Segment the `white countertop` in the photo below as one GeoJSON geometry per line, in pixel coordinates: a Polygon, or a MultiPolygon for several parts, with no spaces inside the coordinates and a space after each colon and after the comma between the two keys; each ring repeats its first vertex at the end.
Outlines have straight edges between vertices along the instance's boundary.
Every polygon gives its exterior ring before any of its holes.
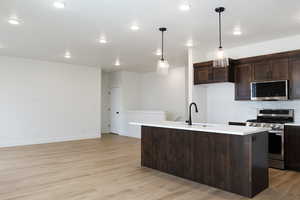
{"type": "Polygon", "coordinates": [[[300,126],[300,122],[298,121],[299,122],[296,121],[291,123],[286,123],[283,125],[292,126],[300,126]]]}
{"type": "Polygon", "coordinates": [[[135,122],[128,123],[132,125],[143,126],[157,127],[166,128],[177,129],[195,131],[205,132],[220,133],[224,134],[241,135],[246,135],[258,133],[267,131],[269,129],[263,128],[252,127],[240,126],[232,126],[224,124],[219,124],[199,123],[195,123],[191,126],[183,122],[163,121],[159,121],[161,122],[147,122],[143,123],[135,122]]]}

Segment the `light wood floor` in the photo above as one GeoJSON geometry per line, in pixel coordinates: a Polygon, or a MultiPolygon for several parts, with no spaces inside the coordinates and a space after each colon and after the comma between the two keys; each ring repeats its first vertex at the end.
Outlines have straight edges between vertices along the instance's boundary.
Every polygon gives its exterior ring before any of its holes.
{"type": "MultiPolygon", "coordinates": [[[[140,168],[140,140],[113,135],[105,135],[101,140],[97,139],[58,143],[27,146],[22,147],[4,148],[0,149],[0,200],[107,200],[176,200],[236,200],[247,199],[240,196],[229,193],[203,185],[145,168],[140,168]]],[[[287,171],[270,170],[270,180],[271,184],[270,188],[254,198],[258,200],[300,200],[300,173],[287,171]]]]}

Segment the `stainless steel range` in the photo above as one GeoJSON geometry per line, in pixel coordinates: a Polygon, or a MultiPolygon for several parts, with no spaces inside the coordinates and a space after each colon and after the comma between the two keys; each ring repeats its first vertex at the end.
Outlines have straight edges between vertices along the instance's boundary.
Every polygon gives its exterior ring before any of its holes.
{"type": "Polygon", "coordinates": [[[257,119],[253,120],[248,120],[246,126],[255,127],[260,127],[269,128],[269,166],[273,168],[281,169],[285,169],[284,160],[284,125],[285,123],[289,123],[294,121],[294,110],[290,109],[278,109],[274,110],[270,109],[260,109],[259,111],[258,109],[257,119]]]}

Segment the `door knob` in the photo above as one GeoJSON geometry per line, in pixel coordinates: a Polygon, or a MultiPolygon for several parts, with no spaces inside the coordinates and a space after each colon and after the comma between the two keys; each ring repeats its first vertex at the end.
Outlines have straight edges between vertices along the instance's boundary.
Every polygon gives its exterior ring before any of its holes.
{"type": "Polygon", "coordinates": [[[116,114],[119,114],[119,112],[116,112],[116,114]]]}

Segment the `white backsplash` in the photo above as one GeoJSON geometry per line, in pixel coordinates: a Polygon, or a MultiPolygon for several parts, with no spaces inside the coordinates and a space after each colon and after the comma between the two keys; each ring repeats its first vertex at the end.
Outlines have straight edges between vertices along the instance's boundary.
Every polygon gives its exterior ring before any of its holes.
{"type": "Polygon", "coordinates": [[[233,83],[215,83],[217,84],[202,85],[194,86],[193,93],[193,100],[199,105],[200,117],[197,121],[205,121],[209,123],[227,123],[230,121],[235,121],[240,122],[245,121],[249,119],[255,119],[257,114],[257,109],[263,108],[270,109],[295,109],[295,121],[300,121],[300,100],[288,101],[274,101],[270,102],[252,101],[234,101],[234,95],[235,91],[233,83]]]}

